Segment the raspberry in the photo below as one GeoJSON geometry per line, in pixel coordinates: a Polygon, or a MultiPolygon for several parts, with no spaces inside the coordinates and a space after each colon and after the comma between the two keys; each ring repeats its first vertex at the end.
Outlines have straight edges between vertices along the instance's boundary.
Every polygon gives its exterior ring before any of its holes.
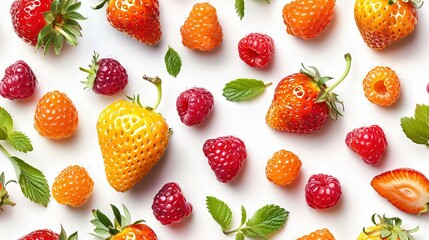
{"type": "Polygon", "coordinates": [[[247,154],[246,148],[244,142],[240,139],[236,137],[232,136],[225,136],[223,137],[219,137],[215,139],[210,139],[205,142],[203,147],[203,151],[208,160],[209,165],[214,172],[218,181],[226,183],[232,181],[238,174],[242,170],[247,154]]]}
{"type": "Polygon", "coordinates": [[[368,127],[367,126],[355,129],[347,134],[345,141],[347,145],[356,153],[368,164],[375,164],[379,162],[388,145],[383,129],[377,125],[373,125],[368,127]]]}
{"type": "Polygon", "coordinates": [[[291,183],[293,181],[298,177],[302,164],[299,158],[293,153],[289,151],[284,150],[280,150],[273,155],[268,161],[266,167],[266,176],[268,180],[279,186],[284,186],[291,183]]]}
{"type": "Polygon", "coordinates": [[[426,87],[427,92],[429,93],[429,82],[426,87]]]}
{"type": "Polygon", "coordinates": [[[238,44],[238,49],[240,58],[247,64],[252,67],[260,69],[267,67],[270,63],[272,59],[274,52],[274,42],[272,38],[267,35],[258,33],[251,33],[245,37],[240,40],[238,44]]]}
{"type": "Polygon", "coordinates": [[[105,58],[99,59],[99,54],[95,52],[90,66],[89,64],[90,69],[81,68],[79,69],[87,73],[88,73],[87,81],[83,81],[87,88],[91,88],[95,93],[105,95],[113,95],[119,92],[125,88],[128,83],[128,75],[125,68],[116,60],[111,58],[105,58]]]}
{"type": "Polygon", "coordinates": [[[177,183],[171,182],[164,185],[154,198],[152,206],[153,213],[156,219],[164,225],[168,225],[179,222],[183,219],[188,216],[192,213],[192,205],[187,201],[182,192],[180,187],[177,183]]]}
{"type": "Polygon", "coordinates": [[[318,229],[308,234],[297,239],[298,240],[335,240],[335,238],[332,234],[327,228],[322,228],[324,229],[318,229]]]}
{"type": "Polygon", "coordinates": [[[49,229],[40,229],[42,230],[37,230],[33,231],[22,237],[18,240],[58,240],[59,238],[59,234],[56,233],[49,229]]]}
{"type": "Polygon", "coordinates": [[[28,98],[34,94],[37,82],[36,76],[34,74],[31,68],[27,64],[27,63],[21,60],[19,60],[5,69],[5,75],[0,83],[0,94],[2,97],[7,98],[11,100],[28,98]]]}
{"type": "Polygon", "coordinates": [[[400,81],[395,71],[388,67],[383,67],[377,66],[370,71],[366,76],[363,81],[363,88],[365,97],[372,103],[382,106],[389,106],[396,102],[400,95],[400,81]]]}
{"type": "Polygon", "coordinates": [[[183,92],[179,95],[176,101],[176,108],[178,112],[181,121],[186,125],[191,126],[200,124],[205,121],[212,110],[214,105],[214,99],[212,94],[204,88],[200,88],[194,87],[183,92]]]}
{"type": "Polygon", "coordinates": [[[340,183],[337,178],[330,175],[324,174],[314,174],[309,178],[307,183],[305,187],[305,196],[307,204],[312,208],[319,209],[324,209],[328,208],[333,207],[338,203],[341,197],[342,193],[340,183]]]}

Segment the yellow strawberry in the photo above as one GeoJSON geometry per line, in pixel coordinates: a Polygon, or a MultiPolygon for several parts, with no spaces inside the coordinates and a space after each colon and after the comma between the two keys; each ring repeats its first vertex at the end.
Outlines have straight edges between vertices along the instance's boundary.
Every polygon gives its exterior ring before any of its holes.
{"type": "Polygon", "coordinates": [[[162,94],[161,81],[158,77],[150,78],[145,76],[144,79],[149,81],[158,87],[158,99],[154,107],[143,107],[140,103],[139,97],[129,98],[132,102],[125,100],[118,100],[109,105],[100,113],[97,124],[97,129],[99,144],[104,161],[105,171],[108,182],[117,192],[124,192],[128,190],[144,178],[161,158],[167,148],[170,134],[168,125],[162,115],[155,111],[160,102],[162,94]]]}
{"type": "Polygon", "coordinates": [[[388,218],[385,215],[381,216],[377,214],[372,215],[371,221],[375,225],[368,227],[364,227],[363,230],[358,237],[357,240],[411,240],[415,239],[411,234],[417,231],[420,228],[417,227],[411,230],[406,230],[401,227],[402,223],[401,219],[397,217],[388,218]]]}

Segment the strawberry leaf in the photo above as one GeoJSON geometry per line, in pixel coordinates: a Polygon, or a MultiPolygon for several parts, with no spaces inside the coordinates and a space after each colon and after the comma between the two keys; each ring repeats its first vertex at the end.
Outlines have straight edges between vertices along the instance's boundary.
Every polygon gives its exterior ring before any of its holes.
{"type": "Polygon", "coordinates": [[[220,225],[223,231],[226,231],[230,226],[232,219],[232,212],[229,206],[224,202],[216,198],[211,196],[207,196],[206,199],[206,204],[209,212],[212,216],[215,221],[220,225]]]}
{"type": "Polygon", "coordinates": [[[9,132],[6,140],[15,150],[26,153],[33,150],[33,145],[32,147],[31,141],[24,133],[16,131],[12,131],[10,132],[9,132]]]}
{"type": "Polygon", "coordinates": [[[240,19],[241,20],[244,16],[245,4],[244,0],[235,0],[235,8],[236,12],[240,19]]]}
{"type": "Polygon", "coordinates": [[[409,139],[415,143],[420,144],[424,144],[429,146],[429,125],[417,119],[408,117],[405,117],[401,118],[401,126],[403,131],[409,139]]]}
{"type": "Polygon", "coordinates": [[[164,59],[166,66],[167,71],[171,76],[175,77],[179,74],[181,69],[182,63],[181,59],[179,55],[174,49],[169,46],[168,50],[165,55],[164,59]]]}
{"type": "Polygon", "coordinates": [[[247,213],[245,208],[243,207],[245,206],[241,206],[241,225],[244,225],[247,219],[247,213]]]}
{"type": "Polygon", "coordinates": [[[7,132],[0,127],[0,140],[6,140],[8,136],[7,132]]]}
{"type": "Polygon", "coordinates": [[[429,105],[416,105],[415,114],[415,119],[419,120],[428,125],[429,125],[429,105]]]}
{"type": "Polygon", "coordinates": [[[236,240],[244,240],[245,238],[244,234],[242,232],[238,232],[236,236],[236,240]]]}
{"type": "Polygon", "coordinates": [[[256,211],[254,215],[248,220],[246,224],[247,228],[251,229],[250,233],[245,232],[245,235],[252,237],[263,236],[267,236],[277,231],[285,225],[289,213],[284,209],[276,205],[271,204],[263,207],[256,211]]]}
{"type": "Polygon", "coordinates": [[[0,128],[3,128],[6,132],[12,129],[13,125],[13,121],[10,114],[4,109],[5,108],[0,107],[0,128]]]}
{"type": "Polygon", "coordinates": [[[247,79],[241,78],[228,82],[223,89],[223,95],[227,100],[232,101],[242,101],[249,100],[263,93],[266,87],[271,85],[271,83],[265,84],[263,81],[254,79],[247,79]]]}

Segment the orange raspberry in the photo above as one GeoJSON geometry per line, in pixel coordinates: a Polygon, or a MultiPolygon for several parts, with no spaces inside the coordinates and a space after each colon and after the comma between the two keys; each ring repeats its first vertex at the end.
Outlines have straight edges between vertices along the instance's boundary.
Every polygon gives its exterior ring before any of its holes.
{"type": "Polygon", "coordinates": [[[37,105],[34,117],[35,123],[35,127],[39,134],[48,138],[55,139],[61,139],[69,137],[73,134],[78,126],[78,113],[75,106],[72,102],[65,94],[58,91],[53,91],[45,94],[39,101],[37,105]]]}
{"type": "Polygon", "coordinates": [[[366,76],[363,81],[363,86],[365,97],[371,102],[378,105],[383,106],[389,106],[393,104],[399,98],[400,94],[400,82],[398,77],[394,70],[388,67],[377,66],[370,71],[366,76]]]}
{"type": "Polygon", "coordinates": [[[290,183],[298,177],[302,164],[299,158],[293,153],[289,151],[284,150],[280,150],[273,155],[268,161],[266,167],[266,176],[268,180],[275,184],[279,186],[284,186],[290,183]]]}
{"type": "Polygon", "coordinates": [[[92,192],[94,183],[92,179],[87,172],[85,168],[76,165],[74,166],[70,166],[65,169],[56,177],[52,186],[52,194],[54,198],[58,203],[63,204],[67,204],[74,207],[78,207],[84,205],[90,196],[92,192]]]}
{"type": "Polygon", "coordinates": [[[315,231],[307,235],[301,237],[296,240],[335,240],[335,238],[329,230],[325,228],[323,228],[315,231]]]}

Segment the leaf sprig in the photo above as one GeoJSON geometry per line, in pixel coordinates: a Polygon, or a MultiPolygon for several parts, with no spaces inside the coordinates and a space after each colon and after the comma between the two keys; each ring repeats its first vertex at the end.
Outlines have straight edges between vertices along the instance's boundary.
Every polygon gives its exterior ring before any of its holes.
{"type": "Polygon", "coordinates": [[[253,216],[249,219],[247,219],[247,214],[246,210],[242,205],[241,210],[241,222],[238,228],[230,230],[233,215],[229,206],[224,202],[212,196],[207,196],[206,201],[207,209],[214,219],[221,227],[222,231],[225,235],[236,234],[236,240],[243,240],[247,237],[251,238],[268,239],[268,237],[282,228],[285,224],[289,214],[285,209],[273,204],[269,204],[264,206],[255,212],[253,216]]]}
{"type": "MultiPolygon", "coordinates": [[[[242,20],[245,14],[245,0],[235,0],[235,8],[236,12],[240,19],[241,20],[242,20]]],[[[270,0],[265,0],[266,3],[270,4],[270,0]]],[[[414,1],[418,1],[420,0],[416,0],[414,1]]]]}
{"type": "Polygon", "coordinates": [[[414,117],[405,117],[401,118],[401,126],[403,131],[409,139],[415,143],[425,145],[429,147],[429,105],[416,105],[414,117]]]}
{"type": "Polygon", "coordinates": [[[169,45],[169,47],[165,55],[164,59],[167,71],[171,76],[176,77],[180,72],[182,66],[182,62],[180,57],[178,53],[171,47],[169,45]]]}

